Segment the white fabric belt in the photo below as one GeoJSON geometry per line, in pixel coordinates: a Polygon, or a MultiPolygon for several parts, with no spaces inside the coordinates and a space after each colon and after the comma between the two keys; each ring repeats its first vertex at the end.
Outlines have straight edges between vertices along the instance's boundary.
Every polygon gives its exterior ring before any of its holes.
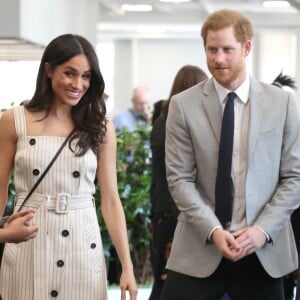
{"type": "MultiPolygon", "coordinates": [[[[56,195],[52,195],[33,193],[29,199],[26,202],[24,206],[27,207],[37,208],[46,202],[46,210],[53,210],[59,214],[66,214],[69,210],[73,210],[87,208],[95,206],[93,198],[91,194],[77,195],[73,195],[66,193],[57,193],[56,195]]],[[[16,207],[20,206],[26,197],[26,193],[22,193],[17,195],[16,200],[16,207]]]]}
{"type": "MultiPolygon", "coordinates": [[[[50,299],[48,284],[48,255],[47,236],[45,233],[47,232],[48,216],[47,211],[52,210],[65,217],[69,210],[74,210],[95,207],[93,198],[91,194],[81,195],[72,195],[65,193],[59,193],[55,195],[50,195],[34,193],[25,203],[24,208],[29,207],[39,209],[39,212],[37,216],[39,228],[37,236],[33,241],[34,245],[34,255],[33,253],[35,279],[34,286],[34,299],[32,300],[50,299]]],[[[16,201],[16,208],[21,205],[26,197],[26,193],[17,194],[16,201]]],[[[65,253],[67,253],[69,249],[65,248],[65,253]]]]}

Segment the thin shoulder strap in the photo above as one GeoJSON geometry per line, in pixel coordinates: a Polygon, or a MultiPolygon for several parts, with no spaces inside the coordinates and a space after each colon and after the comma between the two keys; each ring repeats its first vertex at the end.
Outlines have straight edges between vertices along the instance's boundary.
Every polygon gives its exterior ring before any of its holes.
{"type": "Polygon", "coordinates": [[[30,197],[40,183],[52,166],[56,160],[71,137],[75,131],[77,129],[73,129],[71,133],[69,134],[52,159],[44,171],[33,186],[30,191],[25,198],[20,206],[18,210],[18,213],[22,209],[24,205],[30,197]]]}

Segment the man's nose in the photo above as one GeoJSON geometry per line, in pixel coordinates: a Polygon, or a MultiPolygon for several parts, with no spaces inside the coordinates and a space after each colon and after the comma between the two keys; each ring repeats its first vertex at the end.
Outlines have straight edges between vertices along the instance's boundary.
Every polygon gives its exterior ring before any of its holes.
{"type": "Polygon", "coordinates": [[[215,62],[218,62],[219,63],[224,61],[225,60],[225,56],[224,52],[220,49],[215,53],[214,58],[215,62]]]}

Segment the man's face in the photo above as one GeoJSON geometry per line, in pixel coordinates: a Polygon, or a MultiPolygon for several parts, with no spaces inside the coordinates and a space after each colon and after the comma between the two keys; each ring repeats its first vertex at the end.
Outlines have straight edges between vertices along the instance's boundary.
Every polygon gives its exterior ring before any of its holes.
{"type": "Polygon", "coordinates": [[[206,54],[208,69],[217,81],[219,83],[224,87],[230,90],[234,90],[246,79],[246,73],[245,60],[251,49],[251,41],[242,44],[236,40],[234,33],[233,27],[228,27],[218,30],[208,30],[207,34],[205,50],[206,54]]]}
{"type": "Polygon", "coordinates": [[[143,113],[147,113],[148,112],[149,104],[149,96],[147,91],[139,91],[135,96],[133,100],[132,99],[133,105],[133,109],[137,112],[143,113]]]}

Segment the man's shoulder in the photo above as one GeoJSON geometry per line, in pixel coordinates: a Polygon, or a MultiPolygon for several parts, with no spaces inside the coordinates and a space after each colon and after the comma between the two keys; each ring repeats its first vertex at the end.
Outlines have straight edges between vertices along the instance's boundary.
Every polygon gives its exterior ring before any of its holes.
{"type": "Polygon", "coordinates": [[[185,107],[193,107],[193,105],[198,105],[199,101],[201,102],[211,95],[213,95],[213,87],[210,81],[205,80],[185,90],[180,93],[173,96],[172,101],[180,103],[179,105],[181,105],[185,107]]]}
{"type": "Polygon", "coordinates": [[[114,117],[115,118],[120,118],[125,117],[131,115],[130,110],[131,109],[127,109],[123,110],[117,113],[114,117]]]}
{"type": "Polygon", "coordinates": [[[132,114],[130,109],[129,109],[122,111],[114,116],[112,120],[116,128],[120,129],[124,127],[131,131],[135,129],[136,125],[136,122],[134,117],[132,114]]]}
{"type": "Polygon", "coordinates": [[[266,82],[260,81],[256,79],[252,78],[251,79],[250,84],[250,88],[254,89],[252,90],[260,91],[268,93],[272,93],[280,95],[285,94],[290,94],[290,92],[284,89],[266,82]]]}
{"type": "MultiPolygon", "coordinates": [[[[193,86],[188,88],[177,94],[172,97],[175,99],[185,99],[190,98],[196,96],[200,96],[204,93],[207,88],[207,82],[205,81],[201,81],[203,82],[198,83],[193,86]]],[[[182,101],[184,100],[179,100],[182,101]]]]}
{"type": "Polygon", "coordinates": [[[117,122],[119,121],[131,119],[132,117],[130,110],[131,109],[127,109],[122,111],[121,111],[114,116],[113,118],[113,122],[117,122]]]}

